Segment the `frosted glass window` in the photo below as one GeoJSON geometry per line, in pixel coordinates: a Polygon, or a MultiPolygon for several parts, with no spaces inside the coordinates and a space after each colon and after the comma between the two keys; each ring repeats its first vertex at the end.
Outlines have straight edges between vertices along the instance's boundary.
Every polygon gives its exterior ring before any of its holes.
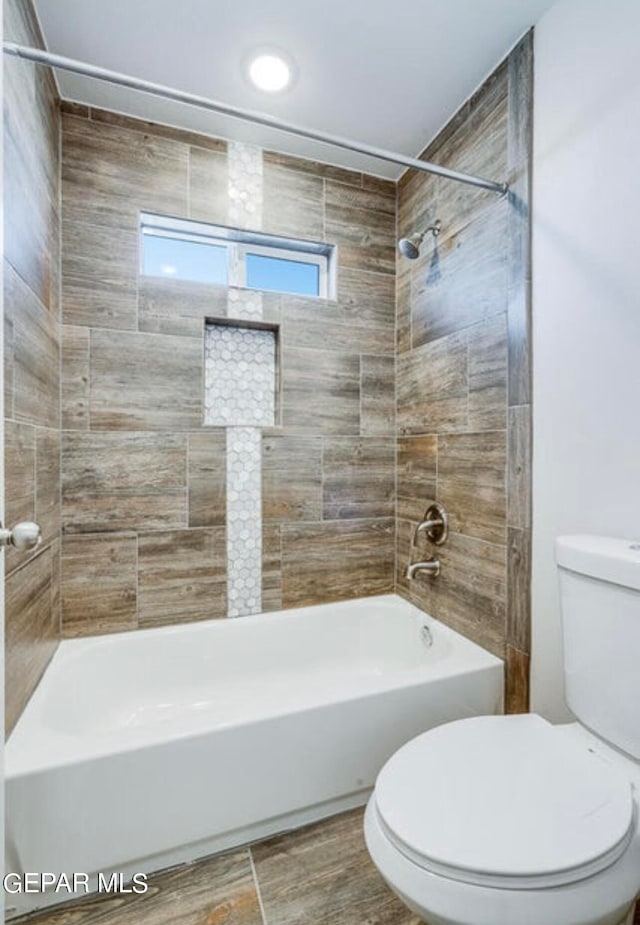
{"type": "Polygon", "coordinates": [[[320,270],[318,264],[255,254],[247,252],[246,257],[246,284],[248,288],[316,296],[320,295],[320,270]]]}

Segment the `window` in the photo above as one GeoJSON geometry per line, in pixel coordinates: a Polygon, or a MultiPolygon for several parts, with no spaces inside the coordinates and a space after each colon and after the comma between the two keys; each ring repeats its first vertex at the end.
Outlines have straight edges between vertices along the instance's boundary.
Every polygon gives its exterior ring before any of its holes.
{"type": "Polygon", "coordinates": [[[141,213],[141,272],[146,275],[255,289],[331,298],[334,290],[333,246],[322,243],[296,240],[272,235],[141,213]]]}

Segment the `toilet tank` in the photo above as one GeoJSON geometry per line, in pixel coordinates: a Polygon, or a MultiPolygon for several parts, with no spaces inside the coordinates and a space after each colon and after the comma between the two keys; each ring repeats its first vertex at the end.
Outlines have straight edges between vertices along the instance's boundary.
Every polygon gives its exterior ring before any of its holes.
{"type": "Polygon", "coordinates": [[[556,542],[556,559],[559,571],[564,653],[564,668],[567,703],[578,719],[600,737],[635,757],[640,759],[640,542],[590,535],[560,536],[556,542]]]}

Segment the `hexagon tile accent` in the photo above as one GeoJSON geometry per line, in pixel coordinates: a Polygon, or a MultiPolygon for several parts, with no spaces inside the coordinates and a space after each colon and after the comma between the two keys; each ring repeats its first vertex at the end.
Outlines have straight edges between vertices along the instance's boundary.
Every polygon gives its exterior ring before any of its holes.
{"type": "MultiPolygon", "coordinates": [[[[246,328],[210,326],[207,330],[205,342],[205,424],[227,425],[227,568],[228,616],[239,616],[261,611],[262,575],[261,426],[273,425],[275,409],[275,337],[272,332],[246,328]]],[[[261,148],[239,142],[228,142],[228,221],[230,225],[259,231],[262,226],[263,184],[263,153],[261,148]]],[[[262,316],[262,293],[230,287],[228,294],[228,318],[260,320],[262,316]]]]}
{"type": "Polygon", "coordinates": [[[275,413],[275,335],[273,331],[227,325],[209,324],[205,330],[205,424],[216,426],[236,426],[248,427],[273,426],[275,413]]]}
{"type": "Polygon", "coordinates": [[[261,148],[253,145],[230,141],[228,145],[228,219],[230,224],[236,227],[245,227],[257,230],[261,228],[262,222],[263,180],[263,153],[261,148]]]}
{"type": "Polygon", "coordinates": [[[228,616],[233,617],[259,612],[261,608],[261,587],[262,583],[261,566],[262,544],[261,489],[261,430],[256,427],[228,427],[227,434],[227,581],[228,616]]]}

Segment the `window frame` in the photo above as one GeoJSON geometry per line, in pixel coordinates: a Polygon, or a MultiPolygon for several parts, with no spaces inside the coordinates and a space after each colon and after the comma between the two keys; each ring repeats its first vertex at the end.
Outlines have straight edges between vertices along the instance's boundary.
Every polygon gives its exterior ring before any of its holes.
{"type": "MultiPolygon", "coordinates": [[[[139,214],[140,255],[139,268],[140,275],[158,279],[168,279],[190,281],[180,276],[147,274],[144,269],[144,236],[162,237],[227,248],[227,286],[255,291],[275,291],[303,298],[335,299],[336,245],[274,235],[266,233],[217,225],[145,212],[139,214]],[[260,290],[246,285],[246,257],[253,254],[292,262],[312,264],[318,267],[318,294],[292,292],[285,290],[260,290]]],[[[200,283],[204,285],[225,285],[217,283],[200,283]]]]}

